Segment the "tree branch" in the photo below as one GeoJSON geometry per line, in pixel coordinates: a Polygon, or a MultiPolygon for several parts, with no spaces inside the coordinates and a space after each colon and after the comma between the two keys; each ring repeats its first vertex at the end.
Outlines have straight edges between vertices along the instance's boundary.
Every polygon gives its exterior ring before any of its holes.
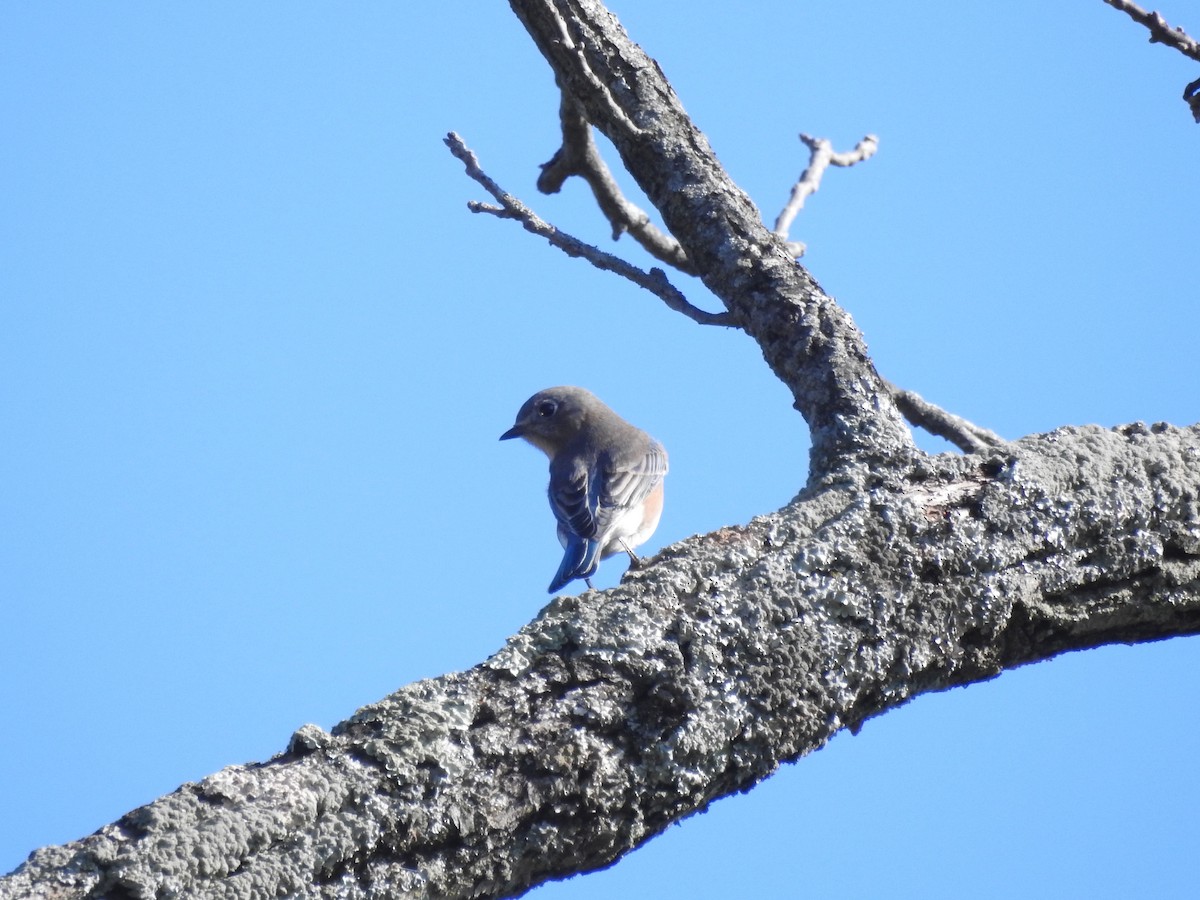
{"type": "Polygon", "coordinates": [[[1200,61],[1200,42],[1192,38],[1180,27],[1171,27],[1160,13],[1148,11],[1128,0],[1103,0],[1106,4],[1129,15],[1132,19],[1150,30],[1150,43],[1164,43],[1196,61],[1200,61]]]}
{"type": "Polygon", "coordinates": [[[988,679],[1003,670],[1071,650],[1200,632],[1200,427],[1069,428],[1015,442],[985,456],[919,457],[900,469],[851,472],[843,483],[805,492],[784,510],[670,547],[611,590],[557,598],[490,659],[468,671],[414,684],[359,712],[327,733],[312,725],[295,733],[286,752],[264,764],[231,767],[140,808],[82,841],[38,851],[0,884],[0,900],[151,897],[242,898],[269,896],[378,900],[402,897],[513,897],[549,879],[600,868],[719,797],[749,788],[779,767],[919,694],[988,679]]]}
{"type": "Polygon", "coordinates": [[[868,134],[850,152],[834,153],[830,141],[800,133],[799,138],[810,149],[810,162],[792,189],[789,200],[776,219],[774,233],[787,244],[792,255],[798,258],[802,257],[806,248],[802,242],[788,242],[788,234],[793,221],[802,208],[808,196],[816,192],[829,165],[848,167],[870,158],[878,150],[878,137],[868,134]]]}
{"type": "Polygon", "coordinates": [[[548,194],[559,192],[567,178],[574,175],[583,178],[591,189],[599,207],[612,226],[612,236],[615,241],[623,233],[629,233],[639,244],[656,258],[688,274],[697,273],[677,241],[657,228],[643,210],[625,198],[599,152],[591,135],[591,127],[576,103],[564,91],[560,105],[560,117],[563,139],[562,146],[542,168],[537,184],[538,190],[548,194]]]}
{"type": "Polygon", "coordinates": [[[681,292],[671,284],[661,269],[642,270],[624,260],[577,239],[541,219],[517,198],[505,191],[480,168],[477,158],[457,134],[452,132],[445,138],[445,142],[454,156],[463,162],[468,176],[485,188],[501,205],[497,207],[475,202],[468,203],[468,208],[474,213],[487,213],[516,220],[527,230],[544,238],[570,256],[584,258],[598,268],[618,274],[659,297],[671,309],[681,313],[699,324],[736,327],[737,322],[731,313],[709,313],[690,304],[681,292]]]}
{"type": "MultiPolygon", "coordinates": [[[[1150,43],[1162,43],[1172,47],[1194,60],[1200,61],[1200,42],[1190,36],[1180,27],[1171,27],[1159,12],[1150,12],[1128,0],[1103,0],[1110,6],[1125,13],[1150,31],[1150,43]]],[[[1200,124],[1200,78],[1185,86],[1183,98],[1188,105],[1196,122],[1200,124]]]]}
{"type": "Polygon", "coordinates": [[[682,247],[703,280],[759,346],[772,370],[791,390],[795,404],[810,426],[812,441],[810,475],[817,480],[845,465],[870,464],[870,460],[913,451],[912,437],[868,357],[863,339],[851,320],[789,254],[784,243],[767,229],[757,208],[724,171],[703,134],[694,126],[657,65],[628,37],[613,15],[595,0],[509,0],[512,7],[555,72],[559,86],[577,102],[589,121],[610,139],[626,167],[682,247]]]}
{"type": "Polygon", "coordinates": [[[900,411],[910,423],[949,441],[966,453],[977,453],[992,448],[1003,447],[1008,443],[994,432],[976,425],[925,400],[917,394],[888,383],[888,387],[900,411]]]}

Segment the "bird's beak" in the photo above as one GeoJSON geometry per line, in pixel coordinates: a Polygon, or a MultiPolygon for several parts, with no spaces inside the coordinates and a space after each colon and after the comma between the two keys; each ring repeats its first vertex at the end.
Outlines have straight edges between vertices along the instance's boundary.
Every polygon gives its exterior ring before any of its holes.
{"type": "Polygon", "coordinates": [[[523,436],[523,428],[518,424],[509,429],[500,436],[499,440],[506,440],[521,437],[523,436]]]}

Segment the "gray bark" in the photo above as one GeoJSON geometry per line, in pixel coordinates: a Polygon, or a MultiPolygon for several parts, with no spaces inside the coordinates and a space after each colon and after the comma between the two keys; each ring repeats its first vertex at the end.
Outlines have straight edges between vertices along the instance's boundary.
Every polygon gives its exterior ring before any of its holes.
{"type": "Polygon", "coordinates": [[[0,897],[506,897],[552,878],[601,867],[718,797],[750,787],[779,767],[918,694],[987,679],[1008,668],[1100,644],[1141,641],[1200,632],[1200,426],[1069,427],[967,456],[922,454],[914,446],[850,319],[788,255],[742,192],[730,182],[658,70],[598,3],[512,0],[563,87],[608,137],[704,280],[761,349],[813,429],[813,462],[809,485],[783,510],[672,546],[613,590],[557,599],[492,658],[468,671],[416,683],[353,715],[330,734],[310,725],[298,731],[283,754],[261,765],[231,767],[134,811],[84,840],[40,850],[0,884],[0,897]]]}

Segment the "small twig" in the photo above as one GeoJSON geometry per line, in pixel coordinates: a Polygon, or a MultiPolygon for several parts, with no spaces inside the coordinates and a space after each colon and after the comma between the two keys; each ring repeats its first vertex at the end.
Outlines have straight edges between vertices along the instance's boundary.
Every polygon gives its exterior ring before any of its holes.
{"type": "Polygon", "coordinates": [[[477,158],[456,133],[452,132],[444,139],[452,154],[464,164],[468,176],[481,185],[500,205],[496,206],[475,201],[469,202],[468,207],[472,212],[490,214],[519,221],[526,230],[543,237],[570,256],[584,258],[598,268],[616,273],[656,295],[670,308],[700,324],[736,327],[738,323],[729,312],[711,313],[691,305],[679,290],[672,285],[663,271],[657,268],[644,271],[617,257],[579,240],[541,219],[518,199],[504,190],[481,169],[477,158]]]}
{"type": "MultiPolygon", "coordinates": [[[[1181,27],[1171,27],[1160,13],[1148,11],[1128,0],[1103,0],[1106,4],[1126,14],[1150,31],[1150,43],[1162,43],[1172,47],[1194,60],[1200,61],[1200,42],[1188,35],[1181,27]]],[[[1183,98],[1188,105],[1195,120],[1200,124],[1200,78],[1191,83],[1184,89],[1183,98]]]]}
{"type": "Polygon", "coordinates": [[[542,172],[537,181],[537,188],[545,194],[557,193],[570,175],[580,176],[589,185],[601,210],[612,226],[612,234],[614,241],[623,233],[628,233],[653,256],[687,274],[696,274],[695,268],[677,241],[656,227],[644,211],[625,198],[598,150],[592,136],[590,125],[577,103],[564,92],[561,97],[560,114],[563,142],[550,161],[542,165],[542,172]]]}
{"type": "Polygon", "coordinates": [[[886,387],[903,416],[912,424],[949,441],[968,454],[1007,444],[1005,440],[990,430],[980,427],[925,400],[914,392],[901,389],[885,380],[886,387]]]}
{"type": "Polygon", "coordinates": [[[795,218],[802,208],[808,196],[816,192],[829,165],[848,167],[870,158],[878,150],[878,138],[874,135],[867,134],[850,152],[834,153],[830,140],[814,137],[801,133],[798,138],[810,149],[810,163],[793,187],[788,201],[775,222],[774,233],[788,244],[790,252],[798,258],[804,254],[805,244],[798,242],[788,242],[788,233],[795,218]]]}

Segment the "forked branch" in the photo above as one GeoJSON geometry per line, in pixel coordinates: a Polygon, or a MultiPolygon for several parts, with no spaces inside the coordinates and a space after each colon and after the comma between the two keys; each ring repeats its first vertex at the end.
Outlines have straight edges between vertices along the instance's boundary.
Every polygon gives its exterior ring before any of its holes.
{"type": "Polygon", "coordinates": [[[500,205],[496,206],[475,201],[469,202],[468,207],[474,213],[486,213],[519,221],[525,229],[544,238],[570,256],[584,258],[598,268],[618,274],[657,296],[670,308],[700,324],[711,325],[736,326],[737,322],[729,312],[711,313],[694,306],[668,279],[661,269],[655,268],[645,271],[620,258],[605,252],[572,236],[543,220],[521,201],[503,189],[481,169],[477,157],[453,131],[444,139],[452,154],[464,164],[468,176],[481,185],[500,205]]]}
{"type": "Polygon", "coordinates": [[[807,198],[818,190],[825,172],[829,166],[848,167],[870,158],[878,150],[878,137],[869,133],[850,151],[838,153],[833,151],[832,143],[828,140],[801,133],[798,138],[810,149],[810,163],[793,187],[789,200],[777,218],[774,227],[774,233],[787,243],[790,252],[797,258],[803,256],[806,248],[802,242],[788,242],[788,233],[795,218],[802,208],[807,198]]]}
{"type": "Polygon", "coordinates": [[[677,241],[654,225],[647,213],[625,197],[599,152],[592,135],[591,126],[576,102],[563,91],[560,107],[560,117],[563,141],[561,147],[542,168],[537,184],[538,190],[548,194],[558,193],[568,177],[580,176],[590,187],[600,209],[610,223],[614,241],[626,232],[656,258],[687,274],[696,274],[695,268],[677,241]]]}

